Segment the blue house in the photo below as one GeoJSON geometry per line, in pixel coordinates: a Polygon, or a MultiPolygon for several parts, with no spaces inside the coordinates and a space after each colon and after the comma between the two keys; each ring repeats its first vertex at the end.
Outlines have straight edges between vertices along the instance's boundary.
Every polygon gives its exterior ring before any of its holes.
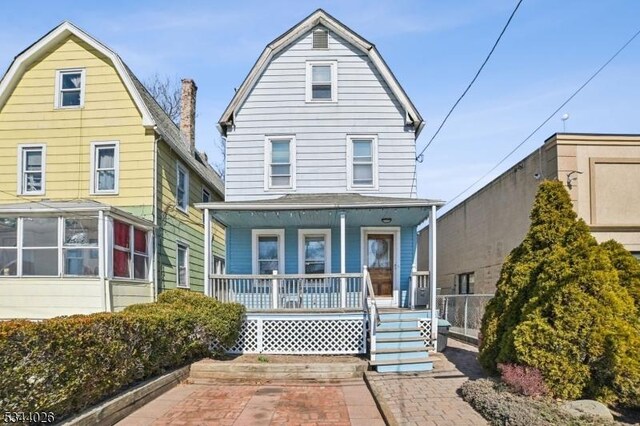
{"type": "MultiPolygon", "coordinates": [[[[322,10],[318,10],[266,46],[219,120],[218,127],[226,142],[225,202],[202,203],[206,221],[216,220],[226,226],[226,271],[213,270],[211,230],[205,238],[206,273],[210,278],[205,293],[219,299],[241,302],[249,309],[241,339],[232,350],[240,352],[290,353],[369,353],[380,371],[429,370],[431,366],[426,349],[437,339],[437,327],[433,327],[435,290],[428,271],[417,271],[417,225],[433,217],[441,201],[416,198],[416,140],[425,123],[374,45],[322,10]]],[[[433,248],[430,265],[435,265],[433,248]]]]}

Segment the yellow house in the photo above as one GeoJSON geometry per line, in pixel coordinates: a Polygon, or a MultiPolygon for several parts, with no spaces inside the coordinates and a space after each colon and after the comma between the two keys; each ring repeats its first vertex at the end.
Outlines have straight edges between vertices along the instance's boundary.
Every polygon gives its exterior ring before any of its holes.
{"type": "MultiPolygon", "coordinates": [[[[154,300],[159,291],[177,286],[203,292],[204,278],[203,215],[193,204],[224,199],[224,184],[194,144],[195,86],[191,80],[184,80],[182,130],[175,125],[115,52],[69,22],[64,22],[16,56],[0,83],[0,319],[15,318],[41,319],[59,315],[118,310],[129,304],[154,300]]],[[[213,223],[212,270],[224,270],[224,227],[213,223]]]]}

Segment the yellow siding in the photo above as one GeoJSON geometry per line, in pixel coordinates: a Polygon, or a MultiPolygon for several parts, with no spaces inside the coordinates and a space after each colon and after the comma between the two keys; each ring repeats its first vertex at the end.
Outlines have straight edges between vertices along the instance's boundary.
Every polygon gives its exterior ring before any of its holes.
{"type": "Polygon", "coordinates": [[[141,116],[115,69],[108,59],[74,36],[70,36],[28,68],[0,112],[0,202],[35,201],[42,199],[92,199],[118,207],[153,205],[153,147],[154,133],[142,127],[141,116]],[[91,143],[95,141],[119,141],[120,160],[119,195],[89,195],[91,143]],[[41,196],[17,196],[17,145],[25,143],[46,143],[46,193],[41,196]],[[84,106],[80,109],[54,109],[56,69],[84,68],[86,75],[84,106]]]}

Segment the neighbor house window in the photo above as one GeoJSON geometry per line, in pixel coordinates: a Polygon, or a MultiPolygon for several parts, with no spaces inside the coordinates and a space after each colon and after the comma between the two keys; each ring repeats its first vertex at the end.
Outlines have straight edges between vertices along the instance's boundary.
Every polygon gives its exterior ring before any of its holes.
{"type": "Polygon", "coordinates": [[[328,31],[325,29],[317,29],[313,31],[312,40],[313,49],[328,49],[328,31]]]}
{"type": "Polygon", "coordinates": [[[177,170],[176,174],[177,178],[176,187],[176,204],[178,209],[186,213],[188,211],[189,199],[189,176],[188,172],[182,165],[178,163],[177,166],[177,170]]]}
{"type": "Polygon", "coordinates": [[[22,222],[22,275],[27,276],[59,276],[58,260],[59,256],[58,251],[58,234],[59,218],[55,217],[47,218],[24,218],[22,222]]]}
{"type": "Polygon", "coordinates": [[[17,276],[17,242],[18,238],[17,227],[17,218],[0,218],[0,276],[17,276]]]}
{"type": "Polygon", "coordinates": [[[337,101],[337,61],[329,61],[327,62],[307,62],[306,77],[306,102],[333,102],[337,101]]]}
{"type": "Polygon", "coordinates": [[[457,282],[458,294],[473,294],[474,290],[475,277],[474,273],[465,273],[457,275],[457,282]]]}
{"type": "Polygon", "coordinates": [[[64,272],[65,275],[79,276],[99,276],[99,270],[98,227],[98,222],[97,218],[64,218],[64,240],[63,244],[64,272]]]}
{"type": "Polygon", "coordinates": [[[113,277],[142,280],[148,280],[149,262],[149,247],[147,235],[147,231],[114,219],[113,258],[113,277]]]}
{"type": "Polygon", "coordinates": [[[92,188],[92,193],[96,194],[105,193],[117,193],[118,189],[119,146],[117,142],[101,142],[99,143],[92,143],[92,159],[91,163],[92,169],[92,178],[91,182],[92,188]]]}
{"type": "Polygon", "coordinates": [[[634,257],[640,261],[640,251],[632,251],[631,253],[634,257]]]}
{"type": "Polygon", "coordinates": [[[189,249],[187,245],[182,243],[177,243],[177,287],[189,288],[189,249]]]}
{"type": "Polygon", "coordinates": [[[266,140],[266,145],[265,149],[267,153],[265,173],[265,189],[275,189],[280,188],[295,189],[295,138],[291,137],[268,137],[266,140]]]}
{"type": "Polygon", "coordinates": [[[207,203],[211,201],[211,195],[209,191],[205,188],[203,188],[202,191],[202,201],[203,203],[207,203]]]}
{"type": "Polygon", "coordinates": [[[74,70],[61,70],[57,71],[56,88],[56,108],[68,108],[81,107],[84,102],[84,89],[85,71],[82,69],[78,69],[74,70]]]}
{"type": "Polygon", "coordinates": [[[43,145],[20,145],[18,162],[19,166],[19,171],[18,194],[23,195],[41,195],[45,193],[45,167],[46,147],[43,145]]]}
{"type": "Polygon", "coordinates": [[[299,257],[299,273],[304,274],[327,274],[331,272],[331,234],[329,229],[301,229],[298,231],[299,257]]]}
{"type": "Polygon", "coordinates": [[[356,188],[377,188],[377,138],[373,136],[349,136],[347,142],[348,160],[348,185],[349,189],[356,188]]]}
{"type": "Polygon", "coordinates": [[[252,238],[253,242],[252,246],[253,258],[253,274],[272,274],[275,270],[280,273],[284,273],[284,230],[280,229],[266,230],[254,230],[252,232],[252,238]]]}

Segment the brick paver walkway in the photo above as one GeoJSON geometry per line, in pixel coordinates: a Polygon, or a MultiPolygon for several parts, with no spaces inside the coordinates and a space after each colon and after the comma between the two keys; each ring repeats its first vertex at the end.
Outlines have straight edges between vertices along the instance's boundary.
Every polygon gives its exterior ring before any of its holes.
{"type": "Polygon", "coordinates": [[[284,384],[254,385],[249,384],[225,383],[206,385],[187,384],[178,386],[159,397],[130,415],[118,424],[122,426],[147,425],[278,425],[352,425],[381,426],[384,422],[363,380],[349,380],[328,384],[291,382],[284,384]]]}
{"type": "Polygon", "coordinates": [[[428,426],[435,425],[486,425],[487,423],[479,414],[458,395],[457,391],[462,384],[470,378],[474,379],[482,376],[482,371],[476,359],[477,348],[449,338],[449,345],[443,353],[437,355],[433,373],[379,374],[375,372],[367,372],[367,377],[391,424],[428,426]]]}

